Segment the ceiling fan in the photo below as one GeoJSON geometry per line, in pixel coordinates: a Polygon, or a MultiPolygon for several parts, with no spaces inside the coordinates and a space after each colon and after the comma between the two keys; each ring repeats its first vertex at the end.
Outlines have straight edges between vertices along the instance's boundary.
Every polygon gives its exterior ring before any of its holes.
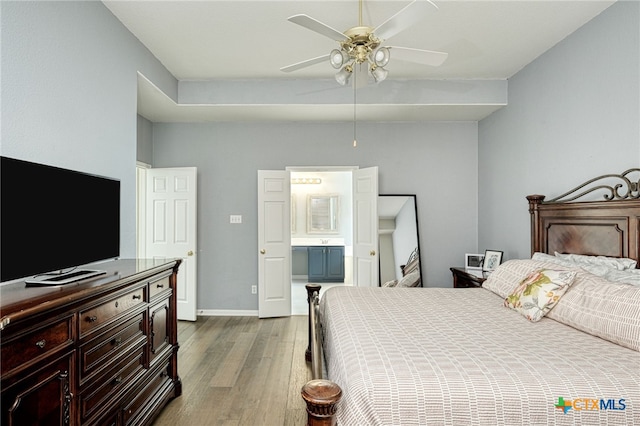
{"type": "Polygon", "coordinates": [[[434,51],[394,46],[383,46],[382,44],[393,36],[426,17],[436,5],[429,0],[414,0],[398,12],[376,27],[365,26],[362,22],[362,0],[359,0],[359,21],[358,25],[341,32],[305,14],[300,14],[289,17],[289,21],[297,24],[339,42],[340,48],[334,49],[328,54],[286,66],[279,70],[286,72],[290,72],[323,62],[328,60],[333,67],[339,70],[335,75],[336,82],[344,86],[355,72],[354,87],[361,87],[367,84],[369,71],[377,84],[382,81],[388,76],[388,71],[384,68],[389,62],[393,50],[393,57],[402,60],[433,66],[439,66],[447,59],[448,53],[434,51]]]}

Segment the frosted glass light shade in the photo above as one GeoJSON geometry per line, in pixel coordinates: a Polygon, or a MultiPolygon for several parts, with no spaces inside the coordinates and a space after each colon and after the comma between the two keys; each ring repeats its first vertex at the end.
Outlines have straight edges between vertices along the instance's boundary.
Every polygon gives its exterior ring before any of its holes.
{"type": "Polygon", "coordinates": [[[332,66],[336,69],[340,69],[350,58],[347,52],[343,51],[344,50],[333,49],[330,54],[330,62],[332,66]]]}
{"type": "Polygon", "coordinates": [[[335,74],[335,78],[338,83],[343,86],[346,85],[350,78],[352,74],[352,68],[347,65],[347,66],[343,67],[339,72],[335,74]]]}
{"type": "Polygon", "coordinates": [[[385,80],[388,75],[388,71],[383,68],[379,66],[377,67],[372,67],[371,72],[376,83],[378,83],[384,80],[385,80]]]}
{"type": "Polygon", "coordinates": [[[390,59],[390,52],[388,48],[384,47],[381,47],[377,49],[372,53],[372,59],[375,65],[379,67],[383,67],[388,64],[388,63],[390,59]]]}

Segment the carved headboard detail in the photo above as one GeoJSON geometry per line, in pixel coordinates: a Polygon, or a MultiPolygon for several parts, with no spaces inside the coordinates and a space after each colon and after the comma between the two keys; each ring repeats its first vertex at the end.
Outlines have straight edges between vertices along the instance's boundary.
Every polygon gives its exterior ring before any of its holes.
{"type": "Polygon", "coordinates": [[[640,169],[630,169],[619,175],[605,175],[592,179],[552,200],[546,201],[543,195],[527,195],[531,217],[531,251],[553,254],[555,252],[624,257],[640,260],[640,169]],[[604,201],[574,201],[588,194],[593,195],[599,191],[604,191],[604,201]]]}

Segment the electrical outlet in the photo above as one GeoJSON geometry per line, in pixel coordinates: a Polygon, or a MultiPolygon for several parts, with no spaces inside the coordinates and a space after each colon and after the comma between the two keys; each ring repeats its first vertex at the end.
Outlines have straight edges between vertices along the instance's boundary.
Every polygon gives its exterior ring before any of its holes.
{"type": "Polygon", "coordinates": [[[251,293],[253,294],[257,294],[257,287],[256,285],[252,285],[251,288],[251,293]]]}
{"type": "Polygon", "coordinates": [[[230,215],[230,223],[233,224],[238,224],[242,223],[242,215],[230,215]]]}

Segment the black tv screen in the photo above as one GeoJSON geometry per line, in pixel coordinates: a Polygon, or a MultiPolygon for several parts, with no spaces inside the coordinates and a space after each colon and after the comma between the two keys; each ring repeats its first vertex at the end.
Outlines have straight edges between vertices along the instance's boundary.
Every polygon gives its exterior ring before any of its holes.
{"type": "Polygon", "coordinates": [[[119,257],[120,237],[120,180],[4,157],[1,157],[0,222],[1,255],[0,273],[2,282],[29,277],[50,272],[60,272],[89,263],[119,257]]]}

